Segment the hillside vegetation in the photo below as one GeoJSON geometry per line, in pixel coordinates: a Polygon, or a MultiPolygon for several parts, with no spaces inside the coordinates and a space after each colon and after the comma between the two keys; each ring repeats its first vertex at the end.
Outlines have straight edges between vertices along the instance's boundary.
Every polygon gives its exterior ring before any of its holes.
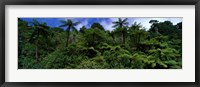
{"type": "Polygon", "coordinates": [[[119,18],[118,21],[113,21],[114,30],[111,31],[105,30],[103,26],[99,23],[93,23],[91,27],[87,29],[84,25],[82,28],[78,29],[74,28],[81,22],[76,22],[69,19],[65,21],[61,21],[62,25],[59,27],[50,27],[45,23],[41,23],[34,19],[31,23],[24,21],[19,18],[18,21],[18,68],[21,69],[182,69],[182,22],[174,25],[169,21],[160,22],[156,20],[150,20],[151,28],[146,30],[141,24],[136,22],[129,27],[127,27],[127,19],[123,19],[119,18]]]}

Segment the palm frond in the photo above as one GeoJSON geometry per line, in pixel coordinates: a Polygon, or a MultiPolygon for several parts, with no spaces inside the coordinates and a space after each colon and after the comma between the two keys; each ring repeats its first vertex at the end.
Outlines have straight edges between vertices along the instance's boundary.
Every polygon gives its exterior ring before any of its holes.
{"type": "Polygon", "coordinates": [[[111,23],[115,24],[118,24],[120,22],[116,21],[111,23]]]}
{"type": "Polygon", "coordinates": [[[69,25],[64,24],[62,25],[58,26],[61,27],[65,27],[69,25]]]}
{"type": "Polygon", "coordinates": [[[73,26],[72,25],[72,30],[76,32],[77,34],[78,30],[73,26]]]}
{"type": "Polygon", "coordinates": [[[128,18],[124,18],[126,19],[122,20],[122,24],[123,23],[127,22],[128,18]]]}
{"type": "Polygon", "coordinates": [[[128,25],[129,23],[128,22],[124,22],[123,24],[128,25]]]}
{"type": "Polygon", "coordinates": [[[76,26],[81,23],[79,22],[75,22],[74,24],[73,22],[73,26],[76,26]]]}
{"type": "Polygon", "coordinates": [[[67,21],[63,20],[61,20],[59,21],[63,24],[67,24],[67,21]]]}
{"type": "Polygon", "coordinates": [[[115,24],[117,25],[111,26],[114,28],[118,27],[120,25],[115,24]]]}
{"type": "Polygon", "coordinates": [[[122,19],[120,18],[117,20],[120,22],[122,22],[122,19]]]}

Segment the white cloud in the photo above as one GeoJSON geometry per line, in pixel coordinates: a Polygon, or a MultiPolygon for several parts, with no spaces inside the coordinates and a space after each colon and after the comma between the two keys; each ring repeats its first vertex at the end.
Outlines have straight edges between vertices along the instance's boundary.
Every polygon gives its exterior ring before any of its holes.
{"type": "Polygon", "coordinates": [[[112,22],[117,21],[118,21],[118,18],[109,18],[112,22]]]}
{"type": "Polygon", "coordinates": [[[106,30],[112,31],[113,30],[112,26],[114,25],[110,22],[102,21],[100,23],[104,28],[106,30]]]}

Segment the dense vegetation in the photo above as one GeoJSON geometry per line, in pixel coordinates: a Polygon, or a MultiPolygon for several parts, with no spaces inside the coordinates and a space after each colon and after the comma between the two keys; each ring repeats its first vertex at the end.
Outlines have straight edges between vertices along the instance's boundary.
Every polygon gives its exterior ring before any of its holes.
{"type": "Polygon", "coordinates": [[[50,27],[45,23],[41,23],[34,19],[31,23],[24,21],[19,18],[18,21],[18,68],[21,69],[178,69],[182,68],[182,22],[174,25],[169,21],[160,22],[154,19],[148,22],[152,24],[150,29],[144,29],[142,25],[136,22],[129,27],[127,27],[128,24],[127,19],[123,19],[119,18],[118,21],[114,21],[113,24],[114,30],[112,31],[105,30],[103,26],[99,23],[93,23],[91,27],[87,28],[84,26],[77,30],[75,27],[81,22],[75,22],[69,19],[66,21],[59,21],[63,24],[58,27],[50,27]]]}

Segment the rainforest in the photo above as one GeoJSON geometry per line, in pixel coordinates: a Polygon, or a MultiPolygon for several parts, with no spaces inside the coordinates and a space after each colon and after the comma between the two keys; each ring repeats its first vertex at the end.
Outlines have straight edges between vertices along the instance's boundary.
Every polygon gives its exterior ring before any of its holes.
{"type": "Polygon", "coordinates": [[[116,20],[110,20],[110,18],[84,18],[90,20],[95,19],[95,21],[84,22],[81,18],[53,18],[57,20],[54,20],[51,18],[44,18],[40,19],[34,18],[18,18],[18,69],[182,69],[182,21],[174,23],[173,21],[167,20],[159,21],[161,20],[144,20],[146,24],[142,22],[134,21],[132,22],[128,21],[132,18],[113,18],[116,20]],[[102,22],[102,20],[106,20],[108,22],[102,22]],[[52,19],[51,21],[46,20],[48,19],[52,19]],[[56,19],[60,19],[59,21],[56,19]]]}

